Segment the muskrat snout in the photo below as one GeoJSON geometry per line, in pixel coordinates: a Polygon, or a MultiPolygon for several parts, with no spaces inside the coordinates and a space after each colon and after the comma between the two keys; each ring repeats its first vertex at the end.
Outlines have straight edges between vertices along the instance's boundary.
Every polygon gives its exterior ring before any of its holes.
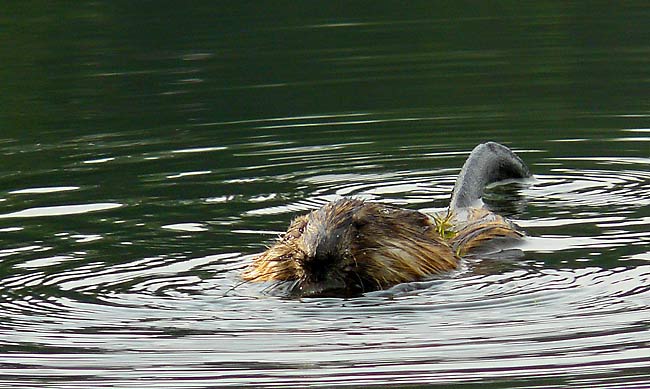
{"type": "Polygon", "coordinates": [[[326,206],[307,215],[302,235],[299,240],[304,256],[299,259],[298,264],[302,271],[302,276],[297,286],[301,294],[319,294],[318,290],[345,289],[351,285],[347,280],[355,270],[354,262],[350,249],[354,232],[354,226],[349,215],[342,217],[338,217],[326,206]]]}

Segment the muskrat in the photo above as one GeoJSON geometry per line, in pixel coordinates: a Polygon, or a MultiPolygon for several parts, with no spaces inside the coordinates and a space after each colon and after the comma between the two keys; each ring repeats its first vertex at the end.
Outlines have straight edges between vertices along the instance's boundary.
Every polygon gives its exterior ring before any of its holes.
{"type": "Polygon", "coordinates": [[[485,186],[498,181],[531,177],[531,173],[523,161],[506,146],[489,141],[475,147],[463,166],[455,184],[448,209],[433,215],[383,204],[351,198],[343,198],[329,203],[305,215],[299,216],[292,221],[286,232],[268,249],[256,257],[242,274],[245,281],[289,281],[289,292],[300,296],[313,295],[353,295],[386,288],[400,283],[420,280],[439,273],[456,269],[462,257],[492,246],[495,241],[519,239],[524,235],[511,221],[484,208],[481,199],[485,186]]]}

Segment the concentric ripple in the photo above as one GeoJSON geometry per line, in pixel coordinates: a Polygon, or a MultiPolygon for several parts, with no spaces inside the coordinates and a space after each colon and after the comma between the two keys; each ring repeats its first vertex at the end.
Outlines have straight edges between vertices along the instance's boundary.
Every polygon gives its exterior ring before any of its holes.
{"type": "Polygon", "coordinates": [[[650,204],[649,7],[641,1],[580,5],[574,2],[435,3],[431,2],[348,2],[343,6],[312,2],[189,2],[178,7],[171,2],[51,2],[37,7],[25,1],[4,1],[0,19],[0,88],[0,389],[164,388],[437,386],[445,388],[650,388],[650,204]],[[459,170],[474,145],[491,140],[511,146],[531,167],[535,180],[490,187],[483,203],[521,225],[528,235],[516,250],[520,257],[465,258],[457,271],[352,298],[287,298],[269,284],[242,283],[241,272],[296,216],[345,195],[433,213],[446,207],[459,170]]]}
{"type": "MultiPolygon", "coordinates": [[[[484,198],[487,205],[515,219],[530,235],[520,247],[526,255],[522,260],[469,259],[455,272],[350,299],[323,298],[285,299],[266,292],[269,285],[241,283],[240,273],[255,253],[261,251],[296,213],[305,212],[345,195],[431,212],[445,207],[459,167],[468,151],[434,145],[417,147],[399,146],[397,138],[380,139],[358,130],[350,141],[316,139],[304,145],[279,133],[260,138],[254,131],[225,145],[215,145],[207,129],[234,125],[214,122],[182,141],[173,134],[125,150],[129,135],[100,135],[102,159],[92,162],[69,141],[62,152],[73,150],[63,165],[29,173],[30,186],[20,181],[3,192],[0,233],[7,244],[0,250],[0,343],[2,347],[1,383],[11,387],[127,387],[131,388],[237,386],[307,386],[504,382],[515,386],[638,387],[650,385],[645,372],[650,364],[650,227],[650,178],[647,158],[601,158],[572,159],[550,155],[539,147],[517,149],[537,173],[534,181],[523,186],[501,186],[490,189],[484,198]],[[77,169],[78,177],[70,182],[62,172],[55,185],[45,185],[54,170],[77,169]],[[110,185],[99,189],[83,177],[103,176],[110,185]]],[[[317,123],[333,130],[355,118],[371,122],[384,120],[381,114],[364,113],[358,116],[271,119],[242,124],[253,127],[317,123]]]]}

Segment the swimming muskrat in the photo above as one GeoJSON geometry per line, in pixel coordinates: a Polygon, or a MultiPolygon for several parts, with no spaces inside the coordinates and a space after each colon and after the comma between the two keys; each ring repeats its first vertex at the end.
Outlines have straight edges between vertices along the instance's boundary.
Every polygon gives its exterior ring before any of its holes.
{"type": "Polygon", "coordinates": [[[523,234],[511,221],[484,208],[480,199],[486,185],[507,179],[527,178],[532,175],[523,161],[506,146],[489,141],[474,148],[461,170],[453,190],[449,209],[434,215],[351,198],[344,198],[327,204],[307,214],[294,219],[286,232],[267,250],[256,257],[242,275],[245,281],[288,281],[291,293],[299,295],[352,295],[385,288],[404,282],[420,280],[428,276],[457,268],[461,257],[490,246],[490,242],[522,238],[523,234]]]}

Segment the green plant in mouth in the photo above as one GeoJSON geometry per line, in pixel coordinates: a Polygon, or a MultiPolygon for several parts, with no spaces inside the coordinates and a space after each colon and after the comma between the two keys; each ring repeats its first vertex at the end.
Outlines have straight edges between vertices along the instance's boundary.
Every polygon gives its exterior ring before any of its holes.
{"type": "Polygon", "coordinates": [[[458,233],[454,230],[454,226],[452,222],[454,215],[449,209],[445,214],[441,213],[433,216],[436,231],[442,238],[446,239],[450,239],[454,237],[458,233]]]}

